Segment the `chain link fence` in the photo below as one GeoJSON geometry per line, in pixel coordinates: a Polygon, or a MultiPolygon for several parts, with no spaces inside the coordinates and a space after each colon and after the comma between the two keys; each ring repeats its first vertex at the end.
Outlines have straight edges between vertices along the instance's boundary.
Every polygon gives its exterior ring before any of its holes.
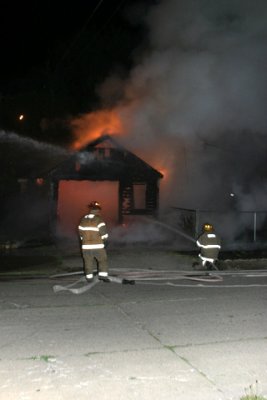
{"type": "Polygon", "coordinates": [[[208,222],[212,224],[217,234],[221,236],[225,247],[232,248],[230,247],[236,248],[238,246],[248,248],[261,248],[267,245],[267,211],[232,211],[224,212],[201,210],[187,209],[176,207],[172,207],[174,214],[173,223],[180,229],[187,234],[196,239],[202,231],[202,227],[204,223],[208,222]]]}

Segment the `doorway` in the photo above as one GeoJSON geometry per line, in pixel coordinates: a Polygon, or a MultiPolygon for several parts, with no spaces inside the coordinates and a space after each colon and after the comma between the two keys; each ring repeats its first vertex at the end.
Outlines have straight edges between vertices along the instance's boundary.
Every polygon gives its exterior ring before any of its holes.
{"type": "Polygon", "coordinates": [[[112,227],[118,223],[118,201],[119,181],[84,181],[60,180],[58,188],[57,219],[57,236],[72,237],[77,236],[77,227],[82,216],[88,213],[88,209],[87,205],[92,201],[97,201],[101,204],[102,210],[101,214],[108,227],[112,227]]]}

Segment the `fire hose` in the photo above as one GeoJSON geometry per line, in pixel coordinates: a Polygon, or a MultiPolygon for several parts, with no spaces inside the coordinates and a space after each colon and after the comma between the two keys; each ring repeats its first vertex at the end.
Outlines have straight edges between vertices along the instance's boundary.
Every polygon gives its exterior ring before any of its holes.
{"type": "MultiPolygon", "coordinates": [[[[182,272],[178,273],[175,271],[149,271],[141,271],[130,272],[118,275],[109,275],[109,282],[121,284],[151,284],[151,281],[182,280],[188,280],[200,282],[222,282],[223,278],[219,275],[215,275],[208,273],[195,273],[182,272]]],[[[99,281],[95,276],[93,282],[88,283],[84,276],[82,278],[69,285],[64,286],[60,285],[54,285],[53,289],[55,293],[62,291],[69,291],[75,294],[81,294],[89,290],[96,285],[99,281]],[[73,286],[81,284],[81,283],[86,282],[86,284],[78,288],[73,286]]],[[[177,234],[182,236],[188,240],[195,243],[195,239],[181,231],[160,221],[152,220],[146,217],[142,217],[143,220],[159,225],[177,234]]],[[[175,285],[170,282],[164,282],[165,285],[175,285]]],[[[52,277],[60,277],[59,275],[52,277]]]]}
{"type": "MultiPolygon", "coordinates": [[[[199,282],[218,282],[222,282],[223,278],[221,276],[205,272],[201,273],[190,273],[183,271],[179,273],[175,271],[129,271],[129,272],[111,275],[109,275],[109,282],[113,283],[122,284],[127,284],[131,285],[136,284],[154,284],[151,282],[160,281],[165,281],[160,284],[169,285],[175,285],[168,281],[189,280],[199,282]]],[[[96,277],[94,277],[93,281],[89,283],[87,282],[85,276],[68,285],[54,285],[53,288],[54,294],[63,291],[68,291],[74,294],[81,294],[91,289],[101,281],[96,277]],[[84,286],[75,287],[82,284],[84,286]]],[[[82,272],[72,273],[66,274],[54,275],[49,278],[57,278],[64,277],[76,274],[81,274],[82,272]]]]}

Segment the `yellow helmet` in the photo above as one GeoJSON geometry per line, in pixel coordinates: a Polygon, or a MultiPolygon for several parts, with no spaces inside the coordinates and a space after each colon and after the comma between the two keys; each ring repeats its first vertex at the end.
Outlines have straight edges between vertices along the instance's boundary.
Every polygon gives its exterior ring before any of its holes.
{"type": "Polygon", "coordinates": [[[210,232],[214,229],[213,228],[212,224],[208,223],[205,223],[203,226],[203,230],[206,232],[210,232]]]}

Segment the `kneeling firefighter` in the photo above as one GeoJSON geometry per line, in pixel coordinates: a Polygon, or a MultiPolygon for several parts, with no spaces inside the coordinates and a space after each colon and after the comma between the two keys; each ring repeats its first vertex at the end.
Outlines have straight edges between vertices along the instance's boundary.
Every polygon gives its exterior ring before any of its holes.
{"type": "Polygon", "coordinates": [[[101,208],[100,204],[95,200],[88,205],[89,209],[89,214],[85,215],[81,220],[78,228],[81,241],[81,247],[84,264],[85,277],[90,283],[93,279],[94,260],[97,260],[98,270],[98,278],[106,282],[109,282],[108,271],[107,254],[105,248],[107,242],[108,236],[106,225],[100,214],[101,208]]]}
{"type": "Polygon", "coordinates": [[[219,252],[221,248],[221,240],[219,236],[215,234],[213,226],[209,223],[205,223],[203,226],[202,233],[198,238],[196,242],[197,246],[200,248],[199,259],[200,257],[202,267],[206,267],[208,269],[217,269],[216,265],[218,262],[218,258],[219,252]]]}

